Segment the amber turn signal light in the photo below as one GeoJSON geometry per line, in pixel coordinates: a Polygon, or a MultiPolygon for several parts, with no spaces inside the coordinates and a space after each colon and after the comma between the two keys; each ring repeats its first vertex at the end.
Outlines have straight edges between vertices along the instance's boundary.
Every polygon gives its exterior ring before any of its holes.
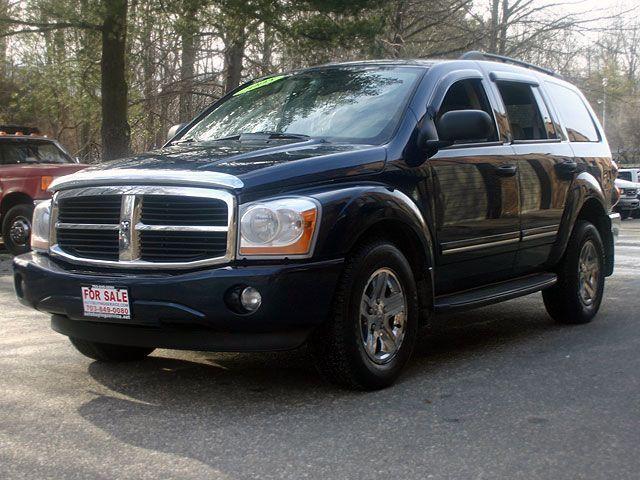
{"type": "Polygon", "coordinates": [[[42,176],[41,178],[40,187],[42,191],[46,191],[51,184],[53,180],[53,176],[42,176]]]}

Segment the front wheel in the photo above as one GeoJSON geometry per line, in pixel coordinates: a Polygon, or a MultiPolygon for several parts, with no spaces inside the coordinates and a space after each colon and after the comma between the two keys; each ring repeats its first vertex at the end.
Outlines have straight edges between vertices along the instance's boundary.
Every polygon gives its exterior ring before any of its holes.
{"type": "Polygon", "coordinates": [[[72,344],[81,354],[92,359],[104,362],[121,362],[142,360],[153,352],[153,348],[138,347],[132,346],[115,345],[89,341],[73,337],[69,337],[72,344]]]}
{"type": "Polygon", "coordinates": [[[577,221],[568,243],[565,256],[558,268],[558,281],[555,286],[543,291],[543,297],[546,309],[553,319],[559,323],[572,324],[580,324],[590,322],[599,310],[603,295],[605,278],[604,273],[604,250],[602,241],[598,231],[594,225],[586,221],[577,221]]]}
{"type": "Polygon", "coordinates": [[[5,247],[11,254],[18,255],[30,251],[30,241],[32,221],[34,207],[29,204],[19,204],[9,209],[2,222],[2,234],[5,247]]]}
{"type": "Polygon", "coordinates": [[[415,343],[418,329],[418,305],[417,290],[411,267],[402,252],[393,244],[382,239],[363,246],[348,258],[342,277],[336,292],[333,318],[326,324],[319,327],[310,340],[310,349],[320,373],[329,381],[348,388],[370,390],[383,388],[393,383],[410,357],[415,343]]]}
{"type": "Polygon", "coordinates": [[[624,220],[630,218],[631,214],[632,213],[628,210],[621,210],[620,215],[621,215],[621,219],[624,220]]]}

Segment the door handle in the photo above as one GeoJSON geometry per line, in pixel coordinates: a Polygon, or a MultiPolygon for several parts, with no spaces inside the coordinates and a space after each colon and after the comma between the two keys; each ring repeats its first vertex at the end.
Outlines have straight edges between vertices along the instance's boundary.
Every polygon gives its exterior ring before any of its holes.
{"type": "Polygon", "coordinates": [[[503,177],[507,177],[514,176],[517,172],[517,166],[512,164],[503,164],[494,168],[494,173],[498,176],[503,177]]]}
{"type": "Polygon", "coordinates": [[[565,161],[556,165],[556,167],[561,174],[572,174],[576,172],[578,168],[578,166],[577,162],[568,160],[570,161],[565,161]]]}

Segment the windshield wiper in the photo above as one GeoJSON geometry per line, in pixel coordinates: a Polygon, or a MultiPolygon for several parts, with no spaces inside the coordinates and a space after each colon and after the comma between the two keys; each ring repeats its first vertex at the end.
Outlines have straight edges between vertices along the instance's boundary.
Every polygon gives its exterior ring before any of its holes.
{"type": "Polygon", "coordinates": [[[260,131],[256,132],[245,132],[225,137],[217,138],[210,141],[240,140],[257,140],[280,139],[298,139],[305,140],[311,138],[309,135],[285,132],[265,131],[260,131]]]}
{"type": "Polygon", "coordinates": [[[183,144],[192,143],[196,141],[195,138],[191,137],[187,137],[189,138],[181,139],[176,141],[170,142],[173,144],[183,144]]]}

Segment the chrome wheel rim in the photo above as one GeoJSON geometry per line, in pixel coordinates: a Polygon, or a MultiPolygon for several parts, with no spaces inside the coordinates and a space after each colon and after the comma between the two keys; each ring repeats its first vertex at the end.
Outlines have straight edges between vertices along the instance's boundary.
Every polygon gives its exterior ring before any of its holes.
{"type": "Polygon", "coordinates": [[[585,306],[590,306],[595,302],[597,298],[600,279],[600,260],[594,243],[589,239],[582,247],[579,258],[579,292],[581,300],[585,306]]]}
{"type": "Polygon", "coordinates": [[[368,357],[377,364],[385,364],[392,360],[400,349],[405,335],[407,311],[407,302],[405,293],[396,275],[389,268],[382,268],[375,271],[368,280],[362,294],[360,306],[360,328],[362,344],[368,357]]]}
{"type": "Polygon", "coordinates": [[[9,232],[10,237],[13,243],[18,246],[25,246],[28,241],[30,236],[31,226],[30,222],[27,218],[23,217],[16,217],[11,225],[9,232]]]}

